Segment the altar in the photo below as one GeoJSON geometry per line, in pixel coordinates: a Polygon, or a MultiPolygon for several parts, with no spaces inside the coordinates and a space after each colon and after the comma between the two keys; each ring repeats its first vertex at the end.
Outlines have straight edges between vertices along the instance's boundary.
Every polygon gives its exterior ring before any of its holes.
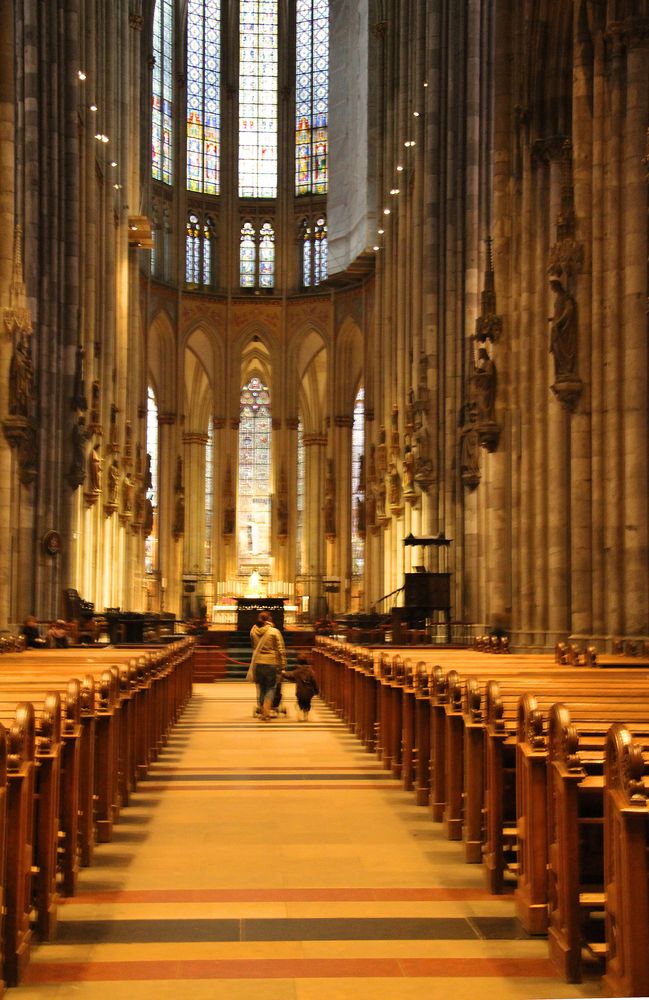
{"type": "Polygon", "coordinates": [[[237,615],[236,625],[238,631],[249,631],[255,623],[260,612],[267,611],[271,614],[275,627],[283,631],[284,626],[284,599],[275,597],[236,597],[237,615]]]}

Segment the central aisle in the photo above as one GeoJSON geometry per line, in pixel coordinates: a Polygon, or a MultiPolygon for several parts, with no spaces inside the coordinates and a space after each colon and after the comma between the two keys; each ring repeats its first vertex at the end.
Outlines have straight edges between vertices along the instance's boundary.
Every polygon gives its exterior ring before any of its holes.
{"type": "Polygon", "coordinates": [[[19,998],[70,997],[119,1000],[226,997],[230,1000],[343,1000],[474,998],[478,993],[499,999],[598,996],[599,982],[570,987],[556,979],[547,957],[546,940],[526,938],[514,917],[512,899],[491,897],[483,888],[482,868],[463,864],[460,845],[446,841],[428,813],[392,779],[318,700],[309,723],[297,722],[292,685],[284,685],[286,714],[265,725],[253,717],[254,688],[247,683],[195,685],[194,695],[162,754],[120,817],[112,843],[98,846],[93,867],[82,872],[79,894],[61,905],[57,942],[35,947],[26,984],[8,994],[19,998]]]}

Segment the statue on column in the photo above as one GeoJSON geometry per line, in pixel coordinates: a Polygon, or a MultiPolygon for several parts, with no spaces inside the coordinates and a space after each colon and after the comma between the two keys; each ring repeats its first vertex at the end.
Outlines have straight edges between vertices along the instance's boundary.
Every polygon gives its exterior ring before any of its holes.
{"type": "Polygon", "coordinates": [[[385,475],[387,468],[387,455],[386,432],[385,426],[381,424],[379,432],[379,441],[376,450],[376,468],[379,476],[385,475]]]}
{"type": "Polygon", "coordinates": [[[118,461],[114,460],[109,466],[107,472],[107,506],[116,509],[117,505],[117,495],[120,475],[118,461]]]}
{"type": "Polygon", "coordinates": [[[68,481],[73,490],[75,490],[84,483],[86,476],[86,462],[85,451],[86,437],[85,418],[81,414],[73,424],[71,432],[71,457],[68,475],[68,481]]]}
{"type": "Polygon", "coordinates": [[[388,519],[386,515],[386,506],[387,490],[384,476],[380,476],[378,482],[376,498],[376,508],[377,520],[378,520],[386,524],[388,519]]]}
{"type": "Polygon", "coordinates": [[[401,480],[396,463],[391,463],[389,469],[389,484],[390,482],[389,495],[390,509],[392,514],[399,517],[403,511],[401,500],[402,496],[402,487],[401,480]]]}
{"type": "Polygon", "coordinates": [[[553,316],[549,318],[550,325],[550,341],[549,352],[554,356],[555,380],[558,382],[575,376],[577,371],[577,312],[576,303],[573,297],[561,283],[561,269],[557,267],[550,279],[550,287],[555,295],[555,307],[553,316]]]}
{"type": "Polygon", "coordinates": [[[411,504],[416,499],[415,480],[415,455],[413,451],[409,439],[405,445],[403,460],[403,495],[411,504]]]}
{"type": "Polygon", "coordinates": [[[479,484],[481,477],[479,462],[479,455],[480,443],[474,404],[468,404],[465,408],[465,425],[461,435],[460,448],[460,476],[467,489],[474,490],[479,484]]]}
{"type": "Polygon", "coordinates": [[[88,461],[88,478],[89,492],[93,494],[97,494],[101,492],[101,484],[103,463],[99,451],[99,446],[95,443],[92,447],[88,461]]]}
{"type": "Polygon", "coordinates": [[[470,381],[469,396],[475,407],[480,444],[490,452],[496,451],[500,434],[500,428],[495,419],[495,407],[497,383],[497,373],[495,364],[484,343],[478,350],[478,355],[470,381]]]}
{"type": "Polygon", "coordinates": [[[101,424],[100,393],[100,382],[94,379],[91,389],[91,403],[89,427],[90,432],[98,436],[102,435],[103,429],[101,424]]]}
{"type": "Polygon", "coordinates": [[[32,355],[31,336],[23,331],[17,343],[10,363],[9,380],[9,415],[14,416],[28,417],[35,397],[34,370],[32,355]]]}
{"type": "Polygon", "coordinates": [[[325,481],[324,498],[324,509],[325,537],[331,540],[336,537],[335,500],[335,483],[333,459],[327,458],[327,476],[325,481]]]}
{"type": "Polygon", "coordinates": [[[397,458],[400,454],[399,418],[399,406],[395,403],[392,408],[391,417],[391,454],[393,458],[397,458]]]}
{"type": "Polygon", "coordinates": [[[177,460],[175,484],[175,493],[176,495],[174,513],[174,518],[172,532],[175,538],[177,539],[184,534],[185,520],[185,502],[183,482],[183,473],[182,458],[178,455],[177,460]]]}
{"type": "Polygon", "coordinates": [[[127,471],[122,482],[122,512],[125,517],[131,517],[134,512],[135,482],[132,477],[130,471],[127,471]]]}

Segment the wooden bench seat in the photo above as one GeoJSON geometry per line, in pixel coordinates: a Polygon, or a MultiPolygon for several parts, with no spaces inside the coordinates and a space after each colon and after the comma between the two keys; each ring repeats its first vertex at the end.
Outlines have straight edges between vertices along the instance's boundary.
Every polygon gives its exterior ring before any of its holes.
{"type": "Polygon", "coordinates": [[[649,747],[646,739],[636,740],[626,726],[616,723],[608,732],[605,753],[604,847],[605,933],[607,948],[604,992],[614,996],[649,996],[649,747]]]}

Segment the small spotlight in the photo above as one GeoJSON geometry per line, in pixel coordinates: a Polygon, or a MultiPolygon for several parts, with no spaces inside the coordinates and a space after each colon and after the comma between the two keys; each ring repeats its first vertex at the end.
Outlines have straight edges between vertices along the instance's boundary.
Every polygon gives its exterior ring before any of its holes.
{"type": "Polygon", "coordinates": [[[385,231],[383,228],[379,228],[377,231],[377,232],[379,235],[383,235],[385,231]]]}
{"type": "Polygon", "coordinates": [[[398,188],[394,188],[390,190],[390,194],[392,195],[396,195],[400,193],[400,189],[398,188]]]}
{"type": "Polygon", "coordinates": [[[79,81],[84,81],[86,78],[86,74],[83,70],[79,69],[77,73],[79,81]]]}
{"type": "Polygon", "coordinates": [[[98,132],[98,133],[95,134],[95,138],[97,141],[101,141],[102,139],[102,134],[98,132]]]}
{"type": "Polygon", "coordinates": [[[383,214],[387,216],[387,215],[391,214],[391,210],[388,208],[384,208],[383,210],[383,214]]]}
{"type": "Polygon", "coordinates": [[[117,166],[117,161],[112,160],[109,165],[114,168],[115,167],[117,166]]]}
{"type": "Polygon", "coordinates": [[[402,172],[404,168],[403,167],[402,165],[397,165],[396,169],[398,173],[399,172],[402,172]]]}
{"type": "Polygon", "coordinates": [[[377,252],[381,249],[380,248],[378,245],[374,245],[373,248],[374,251],[377,252]]]}
{"type": "Polygon", "coordinates": [[[122,189],[122,185],[118,183],[115,183],[113,186],[115,190],[120,190],[122,189]]]}
{"type": "Polygon", "coordinates": [[[420,113],[418,111],[414,111],[413,113],[413,117],[419,117],[420,113]]]}
{"type": "Polygon", "coordinates": [[[426,89],[428,86],[428,81],[425,80],[423,83],[423,85],[426,89]]]}
{"type": "Polygon", "coordinates": [[[96,112],[98,109],[97,105],[94,103],[93,103],[87,108],[92,112],[96,112]]]}

